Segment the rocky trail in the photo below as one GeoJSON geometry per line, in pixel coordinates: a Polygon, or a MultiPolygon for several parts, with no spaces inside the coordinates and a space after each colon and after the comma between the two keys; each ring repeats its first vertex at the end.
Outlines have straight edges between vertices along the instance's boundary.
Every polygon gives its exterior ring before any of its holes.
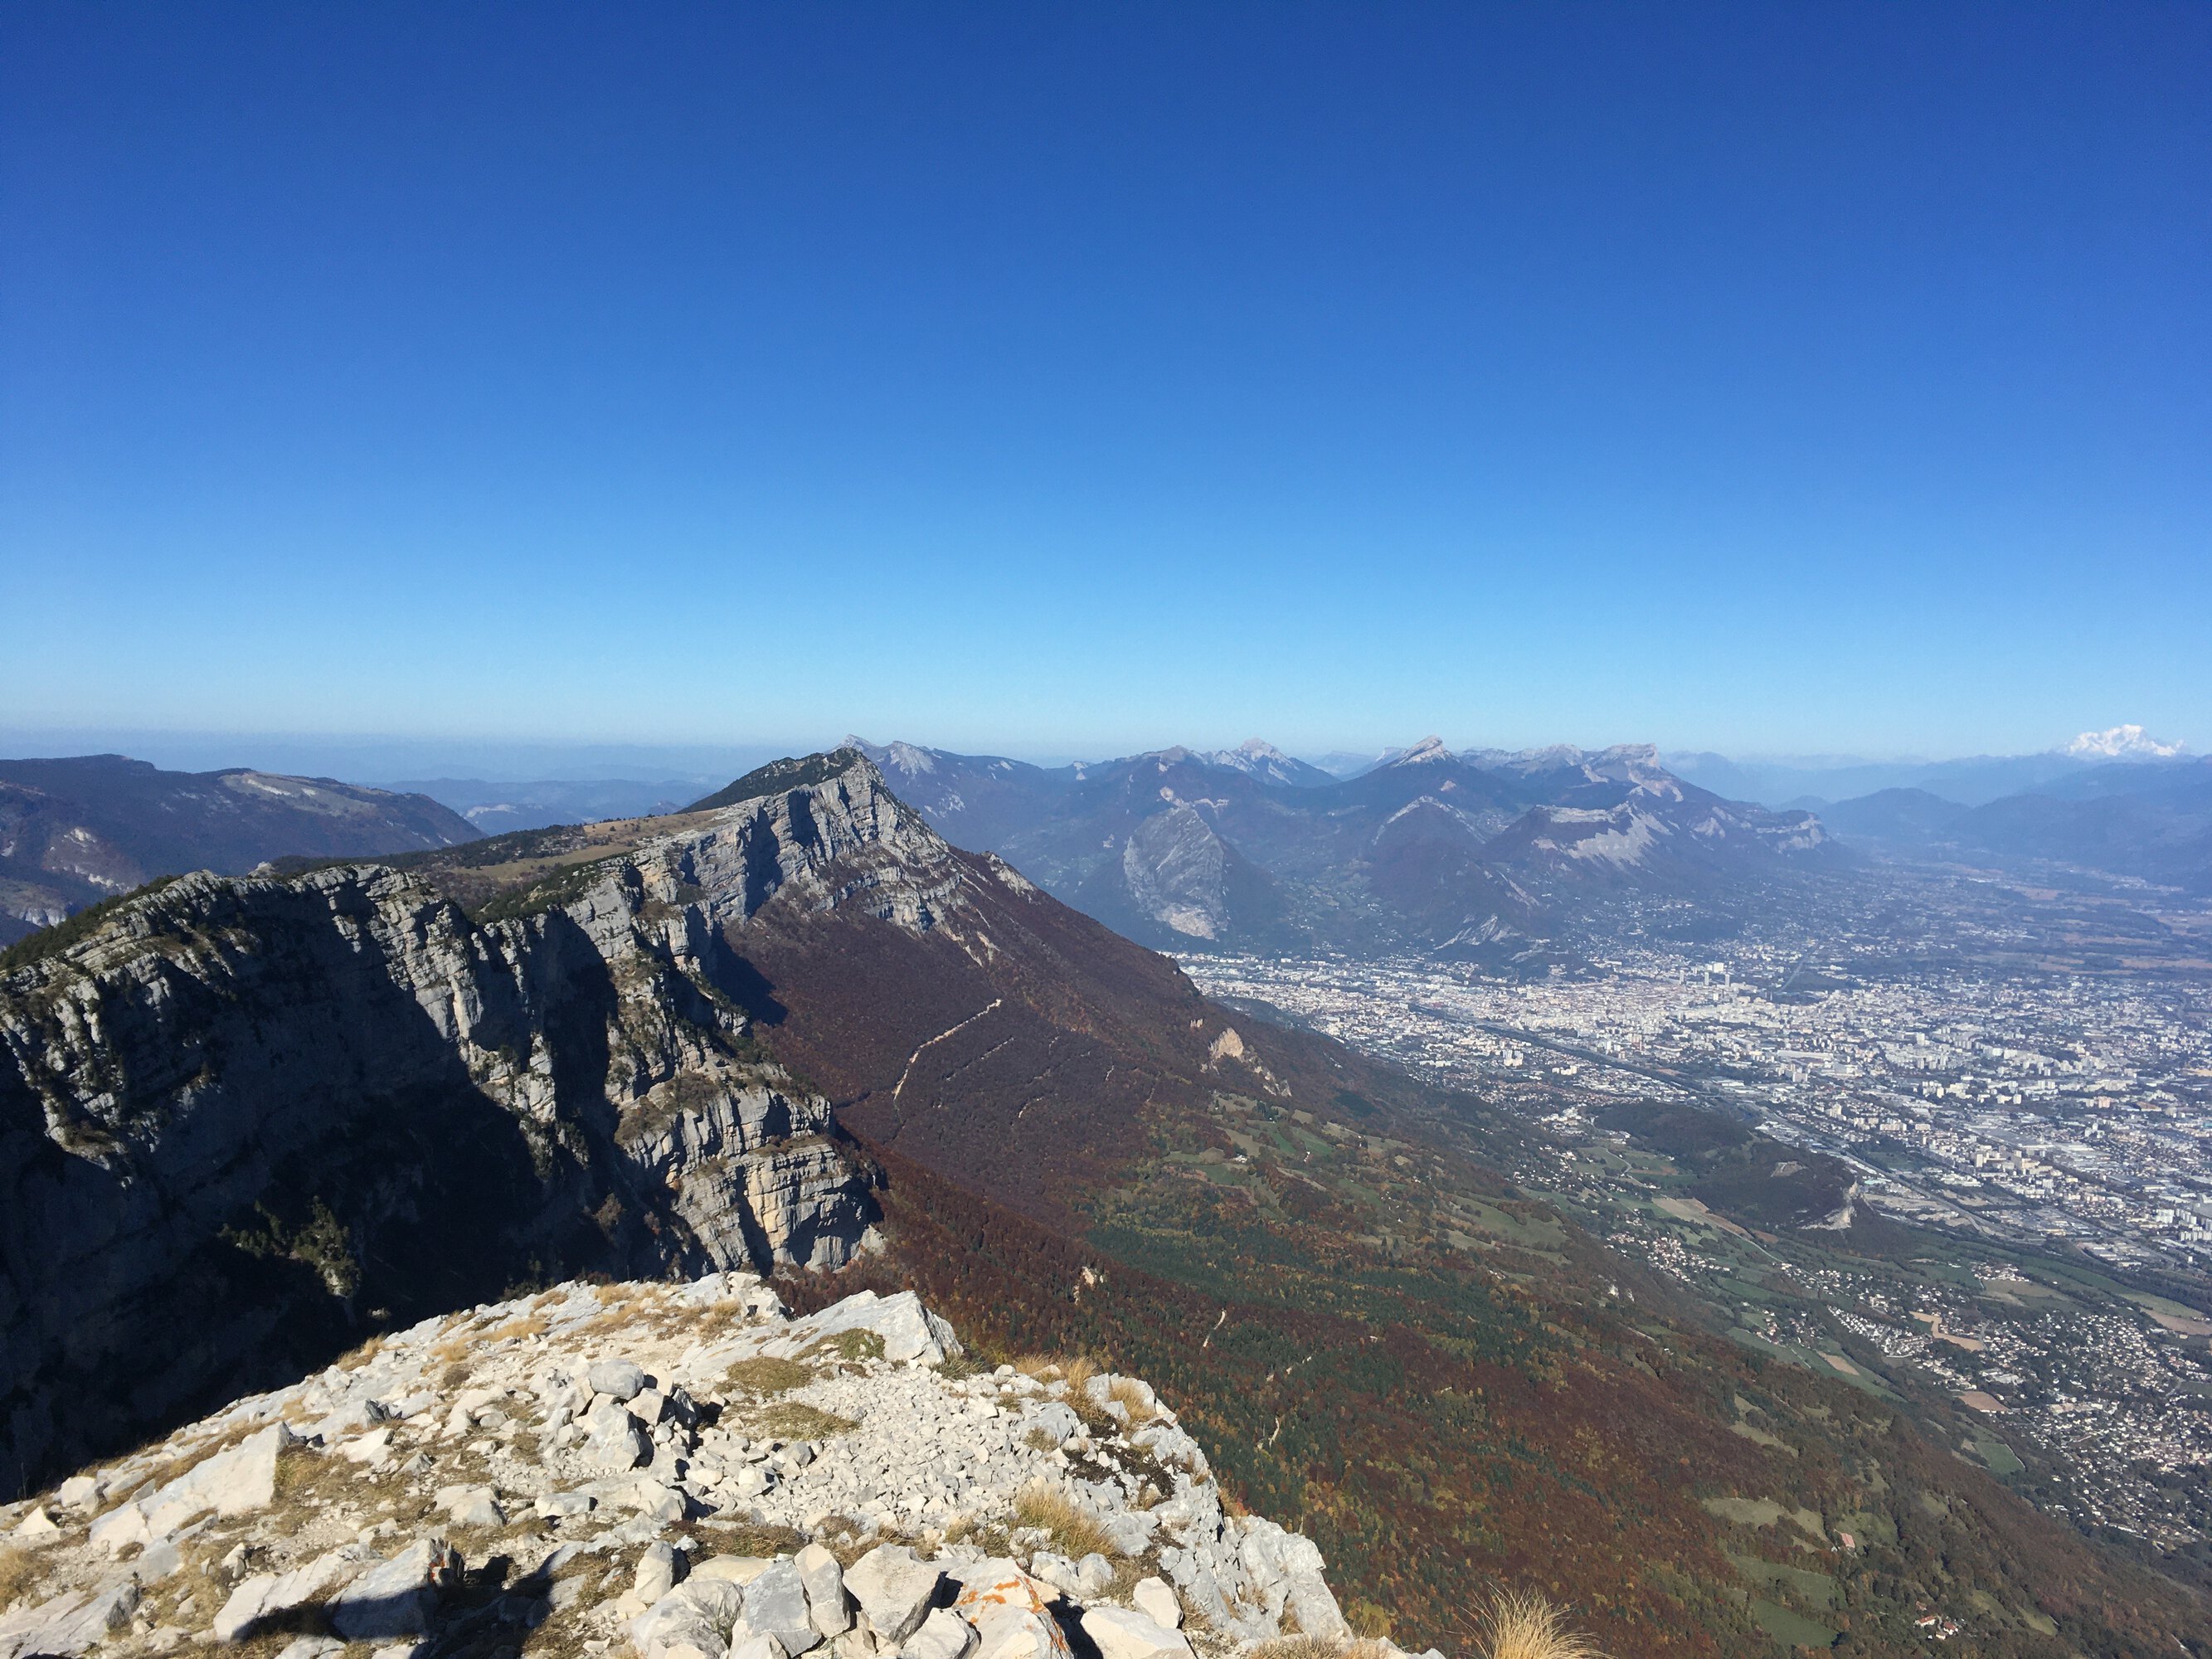
{"type": "Polygon", "coordinates": [[[374,1341],[295,1385],[257,1395],[0,1513],[0,1659],[223,1650],[264,1659],[424,1659],[530,1653],[663,1659],[1196,1659],[1300,1636],[1321,1653],[1352,1645],[1315,1545],[1268,1520],[1231,1513],[1176,1413],[1141,1380],[1039,1362],[984,1370],[913,1294],[853,1296],[806,1318],[788,1318],[775,1291],[752,1273],[720,1272],[688,1283],[575,1284],[440,1318],[374,1341]]]}

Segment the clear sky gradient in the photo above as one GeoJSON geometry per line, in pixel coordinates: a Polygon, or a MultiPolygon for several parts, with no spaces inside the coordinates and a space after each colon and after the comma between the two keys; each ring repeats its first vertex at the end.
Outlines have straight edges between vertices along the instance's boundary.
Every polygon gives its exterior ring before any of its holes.
{"type": "Polygon", "coordinates": [[[1697,5],[34,5],[0,8],[0,726],[474,735],[569,741],[820,743],[851,728],[964,748],[1066,755],[1264,735],[1306,751],[1443,734],[1455,743],[1644,740],[1735,751],[2019,751],[2124,720],[2212,749],[2212,12],[2193,4],[1697,5]]]}

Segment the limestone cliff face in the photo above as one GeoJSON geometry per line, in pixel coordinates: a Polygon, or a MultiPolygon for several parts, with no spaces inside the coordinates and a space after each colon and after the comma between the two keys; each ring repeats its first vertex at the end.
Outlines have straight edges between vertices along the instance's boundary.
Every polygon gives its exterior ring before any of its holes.
{"type": "Polygon", "coordinates": [[[817,785],[647,825],[599,859],[564,868],[559,902],[502,921],[472,921],[437,873],[354,865],[283,879],[191,875],[126,904],[94,935],[0,981],[0,1492],[21,1489],[44,1468],[216,1395],[234,1393],[241,1373],[315,1358],[360,1317],[441,1311],[560,1271],[662,1272],[842,1262],[858,1246],[872,1213],[866,1185],[828,1133],[828,1103],[797,1086],[750,1042],[745,975],[725,940],[776,894],[811,910],[850,907],[914,933],[936,927],[957,901],[962,868],[863,762],[817,785]]]}

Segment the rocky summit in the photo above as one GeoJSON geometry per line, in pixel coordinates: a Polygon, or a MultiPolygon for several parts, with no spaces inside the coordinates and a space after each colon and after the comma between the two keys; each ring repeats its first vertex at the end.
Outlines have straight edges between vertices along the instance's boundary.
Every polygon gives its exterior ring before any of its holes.
{"type": "Polygon", "coordinates": [[[382,1659],[538,1651],[672,1659],[1193,1659],[1297,1633],[1336,1648],[1350,1639],[1315,1544],[1268,1520],[1231,1511],[1173,1407],[1142,1380],[1041,1359],[984,1369],[914,1294],[858,1293],[799,1319],[753,1273],[720,1271],[689,1282],[575,1283],[435,1319],[373,1341],[294,1385],[254,1396],[0,1512],[0,1659],[222,1650],[308,1659],[348,1649],[382,1659]]]}

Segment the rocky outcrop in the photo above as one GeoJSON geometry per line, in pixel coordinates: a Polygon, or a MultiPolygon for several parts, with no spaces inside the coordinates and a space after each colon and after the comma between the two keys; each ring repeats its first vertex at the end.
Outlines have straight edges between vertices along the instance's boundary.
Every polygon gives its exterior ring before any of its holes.
{"type": "Polygon", "coordinates": [[[380,1657],[516,1650],[615,1652],[623,1659],[1207,1659],[1294,1632],[1325,1654],[1350,1638],[1315,1544],[1268,1520],[1233,1511],[1173,1408],[1139,1378],[975,1365],[948,1327],[911,1294],[857,1296],[795,1321],[757,1277],[728,1272],[685,1284],[568,1285],[416,1326],[289,1387],[259,1395],[0,1514],[13,1569],[0,1592],[0,1659],[40,1654],[150,1655],[259,1643],[303,1659],[368,1643],[380,1657]]]}
{"type": "Polygon", "coordinates": [[[848,909],[913,933],[956,927],[963,866],[856,755],[817,783],[642,826],[620,842],[588,845],[505,902],[466,910],[501,879],[500,868],[337,866],[285,878],[189,876],[124,904],[89,936],[0,981],[0,1489],[231,1388],[239,1364],[293,1365],[342,1345],[348,1325],[463,1306],[519,1281],[592,1268],[619,1273],[841,1263],[860,1245],[872,1213],[866,1186],[830,1135],[827,1106],[769,1062],[751,1036],[756,987],[727,942],[771,896],[805,910],[848,909]]]}

